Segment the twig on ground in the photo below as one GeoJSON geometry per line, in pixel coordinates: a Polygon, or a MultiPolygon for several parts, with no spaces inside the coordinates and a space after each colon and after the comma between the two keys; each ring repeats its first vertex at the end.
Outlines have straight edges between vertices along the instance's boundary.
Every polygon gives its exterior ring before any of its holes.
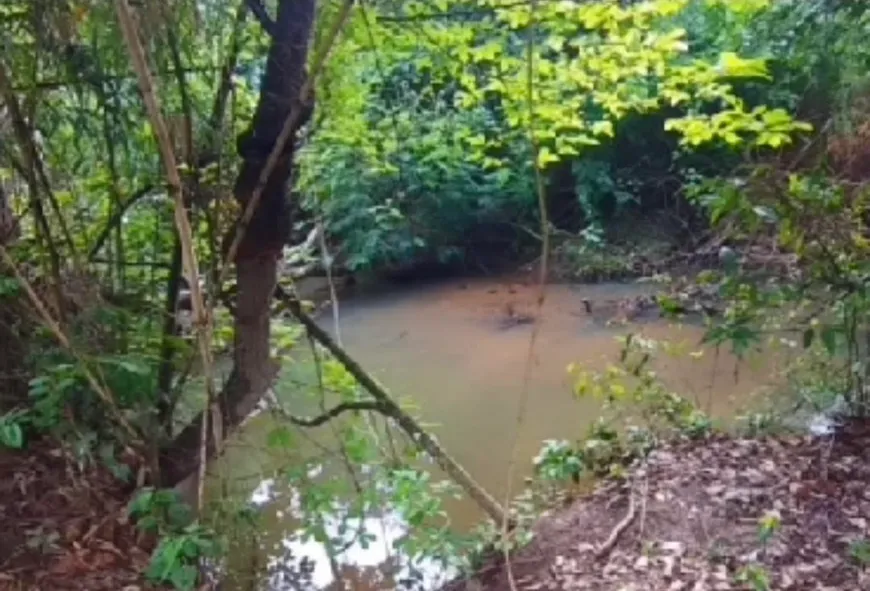
{"type": "Polygon", "coordinates": [[[641,498],[641,511],[638,537],[641,541],[644,534],[647,509],[647,504],[649,488],[649,477],[645,473],[644,477],[641,498]]]}
{"type": "Polygon", "coordinates": [[[624,531],[631,525],[637,514],[637,504],[634,497],[633,490],[629,494],[629,507],[626,516],[614,527],[609,536],[605,541],[595,552],[595,557],[600,560],[608,555],[611,551],[624,531]]]}

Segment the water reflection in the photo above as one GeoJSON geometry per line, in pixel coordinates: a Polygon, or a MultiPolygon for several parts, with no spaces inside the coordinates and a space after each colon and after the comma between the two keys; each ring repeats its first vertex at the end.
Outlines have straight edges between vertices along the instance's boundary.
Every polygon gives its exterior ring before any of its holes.
{"type": "MultiPolygon", "coordinates": [[[[363,590],[391,588],[413,590],[437,589],[457,574],[433,560],[418,560],[412,564],[396,550],[396,546],[409,532],[408,526],[396,512],[389,511],[378,517],[357,518],[345,517],[348,508],[344,506],[322,516],[323,527],[334,549],[331,557],[327,544],[312,539],[301,527],[284,537],[274,552],[268,553],[266,566],[267,578],[263,587],[269,591],[353,589],[363,590]]],[[[261,480],[248,498],[251,505],[263,509],[271,505],[277,518],[298,516],[302,510],[298,492],[290,489],[286,500],[277,490],[275,478],[261,480]]]]}

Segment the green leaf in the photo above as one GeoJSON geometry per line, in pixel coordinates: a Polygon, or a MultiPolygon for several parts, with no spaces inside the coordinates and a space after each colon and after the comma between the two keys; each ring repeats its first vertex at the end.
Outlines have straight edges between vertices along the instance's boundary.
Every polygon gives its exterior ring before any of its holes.
{"type": "Polygon", "coordinates": [[[24,442],[23,430],[18,422],[11,421],[0,423],[0,444],[6,447],[14,449],[22,449],[24,442]]]}
{"type": "Polygon", "coordinates": [[[763,59],[744,59],[739,57],[736,53],[730,52],[723,52],[720,56],[719,65],[718,67],[721,74],[728,77],[753,78],[761,78],[770,79],[766,63],[763,59]]]}
{"type": "Polygon", "coordinates": [[[565,38],[559,35],[553,35],[548,38],[546,42],[548,46],[554,51],[561,52],[564,47],[565,43],[565,38]]]}
{"type": "Polygon", "coordinates": [[[183,591],[191,590],[195,588],[198,575],[196,567],[192,565],[184,565],[176,567],[172,570],[168,581],[178,590],[183,591]]]}
{"type": "Polygon", "coordinates": [[[542,169],[546,167],[550,163],[557,162],[559,161],[559,157],[551,151],[548,147],[544,146],[539,150],[536,163],[538,167],[542,169]]]}
{"type": "Polygon", "coordinates": [[[614,137],[614,127],[612,121],[599,121],[594,123],[591,127],[592,132],[596,135],[604,135],[608,137],[614,137]]]}

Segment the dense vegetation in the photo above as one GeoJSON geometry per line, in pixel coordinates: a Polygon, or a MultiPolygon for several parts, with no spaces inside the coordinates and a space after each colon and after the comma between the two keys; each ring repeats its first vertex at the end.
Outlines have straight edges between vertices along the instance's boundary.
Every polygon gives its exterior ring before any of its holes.
{"type": "MultiPolygon", "coordinates": [[[[311,478],[312,461],[288,468],[287,478],[301,491],[300,520],[314,538],[334,546],[322,517],[327,509],[356,520],[389,502],[419,527],[402,548],[409,562],[432,558],[457,567],[493,540],[493,528],[469,538],[441,527],[440,488],[414,465],[420,441],[409,415],[385,402],[325,339],[315,345],[292,281],[306,274],[428,272],[438,267],[475,274],[540,260],[545,276],[581,276],[587,266],[633,272],[627,253],[643,250],[644,219],[665,230],[671,250],[655,254],[662,259],[693,250],[717,253],[716,264],[696,278],[701,290],[716,297],[718,314],[708,319],[708,342],[746,353],[775,333],[806,350],[798,396],[839,396],[854,415],[866,412],[868,385],[868,142],[869,9],[857,1],[725,0],[575,1],[445,0],[363,3],[304,0],[222,0],[132,3],[91,0],[10,1],[0,6],[0,390],[0,445],[16,450],[46,439],[72,450],[80,466],[101,465],[145,491],[130,509],[143,528],[161,537],[147,576],[187,589],[201,576],[198,559],[222,556],[221,536],[179,506],[167,489],[197,473],[273,385],[280,356],[311,346],[320,387],[307,394],[325,410],[324,397],[338,405],[321,417],[300,418],[307,409],[277,408],[270,446],[293,448],[298,430],[333,419],[351,477],[311,478]],[[178,320],[179,300],[189,301],[193,322],[186,330],[178,320]],[[224,384],[215,384],[223,360],[233,366],[224,384]],[[387,418],[405,440],[396,451],[387,418]],[[289,309],[303,324],[276,321],[289,309]],[[343,488],[359,493],[346,504],[343,488]]],[[[684,436],[703,437],[711,428],[707,418],[655,382],[640,343],[628,341],[622,368],[600,377],[577,371],[578,391],[631,400],[684,436]],[[643,377],[639,386],[621,384],[628,376],[643,377]]],[[[654,438],[644,437],[637,449],[622,441],[599,458],[554,441],[537,458],[544,480],[570,480],[585,472],[607,472],[614,458],[641,453],[654,438]]],[[[658,299],[664,311],[677,314],[687,310],[680,293],[658,299]]],[[[242,523],[247,511],[218,501],[221,515],[242,523]]],[[[602,421],[589,437],[615,441],[620,435],[602,421]]]]}

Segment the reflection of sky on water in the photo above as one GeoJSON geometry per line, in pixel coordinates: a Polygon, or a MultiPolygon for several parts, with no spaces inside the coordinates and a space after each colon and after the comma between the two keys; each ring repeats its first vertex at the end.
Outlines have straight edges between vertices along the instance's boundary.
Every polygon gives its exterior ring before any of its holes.
{"type": "MultiPolygon", "coordinates": [[[[384,589],[385,576],[397,581],[395,588],[424,590],[438,588],[455,575],[433,561],[419,561],[411,565],[397,557],[393,551],[394,546],[408,531],[407,525],[396,512],[388,512],[382,516],[359,519],[351,518],[342,520],[338,515],[324,515],[325,528],[333,542],[341,551],[337,553],[336,560],[344,578],[367,570],[366,580],[372,580],[372,574],[378,571],[379,589],[384,589]],[[364,531],[371,537],[366,545],[357,539],[359,531],[364,531]]],[[[269,557],[268,572],[277,573],[270,576],[267,589],[271,591],[281,591],[299,588],[298,584],[285,582],[282,571],[297,571],[302,560],[310,565],[309,573],[312,589],[326,589],[335,582],[335,577],[325,545],[313,539],[305,539],[301,529],[282,539],[282,545],[287,554],[276,553],[269,557]]],[[[260,508],[278,500],[275,488],[275,479],[262,480],[250,495],[251,504],[260,508]]],[[[300,504],[298,492],[290,490],[288,510],[276,512],[280,519],[285,513],[298,514],[300,504]]],[[[366,588],[349,583],[351,589],[366,588]]]]}
{"type": "Polygon", "coordinates": [[[250,495],[250,502],[256,507],[262,507],[274,498],[274,492],[275,478],[270,478],[261,481],[250,495]]]}

